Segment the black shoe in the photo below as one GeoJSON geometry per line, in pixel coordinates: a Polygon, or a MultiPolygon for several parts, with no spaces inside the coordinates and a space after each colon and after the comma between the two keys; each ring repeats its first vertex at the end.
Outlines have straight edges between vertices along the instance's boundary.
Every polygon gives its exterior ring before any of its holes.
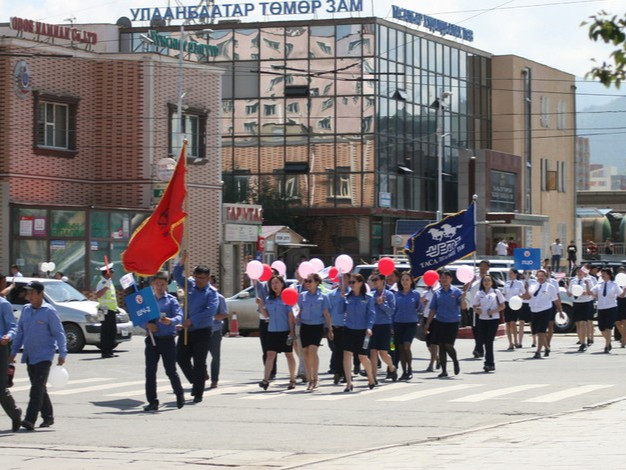
{"type": "Polygon", "coordinates": [[[604,353],[610,354],[608,353],[610,353],[610,349],[607,347],[604,348],[604,353]]]}
{"type": "Polygon", "coordinates": [[[181,393],[176,395],[176,401],[177,407],[178,409],[182,408],[185,404],[185,398],[184,393],[181,393]]]}
{"type": "Polygon", "coordinates": [[[259,387],[265,389],[263,390],[267,390],[269,385],[269,381],[268,381],[263,380],[258,383],[259,387]]]}
{"type": "Polygon", "coordinates": [[[531,349],[532,348],[536,347],[536,343],[533,342],[531,345],[531,349]]]}
{"type": "Polygon", "coordinates": [[[33,424],[28,421],[24,420],[20,422],[21,426],[22,427],[29,431],[34,431],[34,424],[33,424]]]}
{"type": "Polygon", "coordinates": [[[484,372],[488,373],[489,371],[489,366],[485,365],[483,368],[484,372]]]}
{"type": "Polygon", "coordinates": [[[158,409],[159,404],[158,401],[149,404],[143,407],[143,410],[146,412],[155,411],[159,410],[158,409]]]}
{"type": "Polygon", "coordinates": [[[427,372],[434,372],[434,370],[432,366],[428,366],[426,370],[424,371],[427,372]]]}
{"type": "Polygon", "coordinates": [[[480,353],[476,351],[472,351],[474,352],[472,353],[474,358],[476,359],[480,358],[480,353]]]}
{"type": "Polygon", "coordinates": [[[458,361],[454,361],[453,366],[454,364],[454,374],[457,375],[460,373],[460,365],[458,361]]]}
{"type": "Polygon", "coordinates": [[[377,384],[377,381],[376,381],[372,383],[368,383],[368,386],[371,391],[377,384]]]}
{"type": "Polygon", "coordinates": [[[353,370],[353,374],[356,375],[360,374],[360,369],[359,367],[355,367],[353,370]]]}
{"type": "Polygon", "coordinates": [[[366,371],[365,370],[361,370],[359,373],[359,375],[363,376],[364,377],[368,376],[367,375],[366,371]]]}
{"type": "Polygon", "coordinates": [[[544,352],[544,357],[548,357],[550,353],[550,349],[548,349],[546,348],[544,352]]]}
{"type": "Polygon", "coordinates": [[[390,372],[390,377],[393,382],[396,382],[398,380],[398,376],[397,369],[396,369],[392,372],[390,372]]]}
{"type": "Polygon", "coordinates": [[[541,359],[541,354],[540,352],[536,352],[533,357],[533,359],[541,359]]]}
{"type": "Polygon", "coordinates": [[[335,375],[334,373],[333,381],[334,385],[335,385],[339,384],[340,380],[341,379],[340,374],[336,373],[335,375]]]}
{"type": "Polygon", "coordinates": [[[405,371],[399,378],[398,380],[401,381],[406,381],[407,379],[408,374],[405,371]]]}
{"type": "Polygon", "coordinates": [[[344,392],[352,392],[353,390],[353,385],[349,385],[351,386],[346,386],[344,390],[344,392]]]}
{"type": "Polygon", "coordinates": [[[587,341],[587,345],[589,346],[593,344],[594,341],[592,339],[588,339],[587,341]]]}
{"type": "Polygon", "coordinates": [[[510,345],[507,350],[507,351],[511,351],[515,350],[515,345],[510,345]]]}
{"type": "Polygon", "coordinates": [[[12,432],[18,432],[21,426],[21,421],[22,411],[20,408],[17,408],[16,413],[13,418],[12,421],[12,432]]]}
{"type": "Polygon", "coordinates": [[[39,426],[39,428],[46,428],[51,427],[54,423],[54,418],[50,418],[48,419],[44,419],[42,423],[39,426]]]}
{"type": "Polygon", "coordinates": [[[193,403],[199,403],[203,401],[203,400],[202,396],[195,396],[193,400],[193,403]]]}
{"type": "Polygon", "coordinates": [[[446,371],[442,371],[438,376],[439,378],[443,378],[448,377],[448,375],[446,371]]]}
{"type": "Polygon", "coordinates": [[[580,344],[580,347],[578,348],[578,352],[585,352],[587,348],[585,344],[580,344]]]}
{"type": "Polygon", "coordinates": [[[612,350],[612,346],[609,342],[608,348],[610,352],[612,350]]]}
{"type": "Polygon", "coordinates": [[[409,373],[406,378],[407,381],[411,380],[412,378],[413,380],[413,376],[412,373],[409,373]]]}
{"type": "Polygon", "coordinates": [[[495,366],[488,366],[489,368],[489,372],[494,372],[495,370],[495,366]]]}
{"type": "Polygon", "coordinates": [[[517,343],[516,348],[522,348],[523,347],[522,344],[518,344],[517,343]]]}

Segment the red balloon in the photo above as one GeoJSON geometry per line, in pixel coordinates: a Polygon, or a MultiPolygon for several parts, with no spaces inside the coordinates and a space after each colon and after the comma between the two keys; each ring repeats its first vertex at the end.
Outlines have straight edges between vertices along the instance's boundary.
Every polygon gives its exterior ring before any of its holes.
{"type": "Polygon", "coordinates": [[[273,274],[272,270],[270,266],[266,264],[263,264],[263,272],[259,279],[261,281],[267,281],[271,278],[273,274]]]}
{"type": "Polygon", "coordinates": [[[337,277],[339,273],[338,269],[335,267],[331,267],[328,272],[328,277],[333,281],[338,278],[337,277]]]}
{"type": "Polygon", "coordinates": [[[437,272],[433,270],[429,270],[424,273],[423,277],[425,284],[429,287],[433,285],[439,280],[439,276],[437,272]]]}
{"type": "Polygon", "coordinates": [[[292,288],[286,288],[282,291],[281,296],[281,298],[284,303],[289,306],[294,306],[297,302],[299,294],[298,294],[297,290],[296,290],[292,288]]]}
{"type": "Polygon", "coordinates": [[[395,269],[395,265],[394,261],[390,258],[386,257],[382,257],[378,262],[378,269],[380,273],[386,276],[391,274],[394,270],[395,269]]]}

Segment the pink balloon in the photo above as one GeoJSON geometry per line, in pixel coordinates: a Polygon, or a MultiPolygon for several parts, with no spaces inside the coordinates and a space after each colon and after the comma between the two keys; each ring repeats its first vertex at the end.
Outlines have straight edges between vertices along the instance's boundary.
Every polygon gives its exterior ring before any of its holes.
{"type": "Polygon", "coordinates": [[[341,273],[349,273],[352,269],[354,264],[352,259],[349,255],[343,254],[337,257],[335,261],[335,265],[341,273]]]}
{"type": "Polygon", "coordinates": [[[260,261],[256,260],[251,260],[247,265],[246,269],[246,273],[250,279],[254,280],[258,280],[262,276],[263,272],[263,265],[260,261]]]}
{"type": "Polygon", "coordinates": [[[285,263],[279,260],[275,260],[271,265],[271,268],[275,269],[279,274],[281,276],[285,276],[286,272],[286,267],[285,263]]]}
{"type": "Polygon", "coordinates": [[[316,272],[315,268],[310,262],[306,261],[304,261],[299,265],[298,270],[299,275],[303,278],[307,278],[308,275],[316,272]]]}
{"type": "Polygon", "coordinates": [[[315,272],[319,272],[318,273],[324,269],[324,265],[323,261],[317,258],[313,258],[308,262],[315,268],[315,272]]]}
{"type": "Polygon", "coordinates": [[[459,266],[456,272],[456,276],[459,281],[464,284],[471,282],[475,276],[474,269],[470,266],[463,265],[465,266],[459,266]]]}
{"type": "Polygon", "coordinates": [[[393,272],[395,268],[395,264],[393,260],[392,259],[387,257],[382,257],[378,262],[378,269],[383,276],[387,276],[389,275],[393,272]]]}

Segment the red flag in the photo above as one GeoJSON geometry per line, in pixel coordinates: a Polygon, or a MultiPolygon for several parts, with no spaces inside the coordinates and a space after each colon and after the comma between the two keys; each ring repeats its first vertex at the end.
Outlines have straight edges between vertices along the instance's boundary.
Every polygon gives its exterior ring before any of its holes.
{"type": "Polygon", "coordinates": [[[172,177],[154,213],[139,226],[132,235],[127,248],[121,255],[123,265],[125,270],[143,276],[150,276],[156,273],[166,261],[174,257],[179,253],[183,235],[184,221],[187,215],[184,211],[183,205],[186,197],[185,176],[186,169],[185,160],[186,140],[181,150],[179,159],[172,177]]]}

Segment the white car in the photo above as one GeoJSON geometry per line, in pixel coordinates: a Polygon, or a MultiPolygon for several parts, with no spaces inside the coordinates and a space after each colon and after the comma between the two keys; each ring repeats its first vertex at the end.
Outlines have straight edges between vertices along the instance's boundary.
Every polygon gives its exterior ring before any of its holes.
{"type": "MultiPolygon", "coordinates": [[[[28,302],[25,297],[26,290],[24,288],[29,282],[35,280],[44,284],[44,295],[45,301],[53,306],[58,312],[66,334],[68,352],[73,353],[81,352],[86,344],[99,347],[100,341],[100,324],[97,313],[97,302],[91,301],[72,286],[64,281],[44,278],[7,277],[7,286],[15,281],[15,286],[7,296],[7,300],[11,303],[13,312],[18,320],[23,307],[28,302]]],[[[127,313],[121,307],[117,315],[117,332],[115,346],[122,342],[131,341],[133,325],[127,313]]]]}

